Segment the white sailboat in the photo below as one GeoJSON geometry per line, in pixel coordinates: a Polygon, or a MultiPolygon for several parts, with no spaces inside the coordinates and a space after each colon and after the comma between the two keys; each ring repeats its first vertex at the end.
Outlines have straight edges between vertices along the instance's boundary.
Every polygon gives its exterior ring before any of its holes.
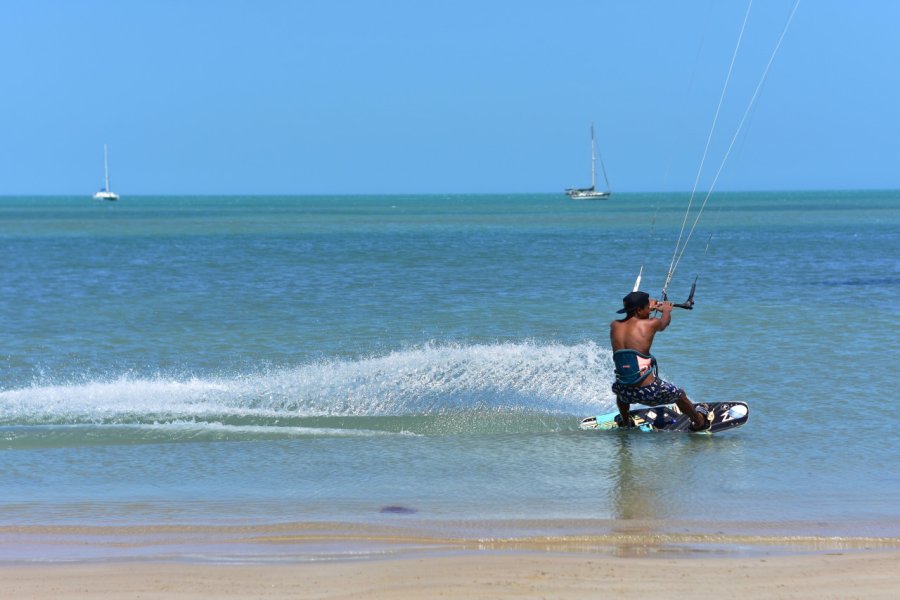
{"type": "Polygon", "coordinates": [[[115,201],[119,199],[119,196],[110,190],[109,181],[107,145],[104,145],[104,161],[105,185],[106,186],[92,196],[96,199],[115,201]]]}
{"type": "Polygon", "coordinates": [[[566,195],[573,199],[605,199],[611,196],[611,192],[604,164],[601,157],[596,149],[594,126],[592,122],[591,127],[591,186],[588,188],[570,188],[565,190],[566,195]],[[602,172],[606,186],[605,192],[596,190],[596,160],[599,155],[602,172]]]}

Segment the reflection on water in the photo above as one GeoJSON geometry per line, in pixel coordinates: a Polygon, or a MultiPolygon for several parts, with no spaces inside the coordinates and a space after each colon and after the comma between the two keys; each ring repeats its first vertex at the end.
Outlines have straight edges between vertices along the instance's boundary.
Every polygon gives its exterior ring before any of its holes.
{"type": "Polygon", "coordinates": [[[655,475],[659,461],[651,462],[636,460],[632,446],[633,436],[629,433],[614,436],[615,457],[614,466],[617,470],[614,479],[614,488],[611,492],[615,518],[623,520],[646,519],[659,518],[661,510],[659,492],[652,484],[660,481],[655,475]]]}

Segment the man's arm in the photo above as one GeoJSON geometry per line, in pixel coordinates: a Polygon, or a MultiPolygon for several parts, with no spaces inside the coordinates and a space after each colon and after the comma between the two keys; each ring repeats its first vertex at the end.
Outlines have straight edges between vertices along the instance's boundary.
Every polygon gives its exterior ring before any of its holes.
{"type": "Polygon", "coordinates": [[[651,309],[661,312],[663,314],[658,319],[654,319],[654,323],[656,324],[656,330],[661,331],[665,330],[671,322],[671,313],[673,306],[671,302],[660,302],[656,301],[655,303],[651,303],[651,309]]]}

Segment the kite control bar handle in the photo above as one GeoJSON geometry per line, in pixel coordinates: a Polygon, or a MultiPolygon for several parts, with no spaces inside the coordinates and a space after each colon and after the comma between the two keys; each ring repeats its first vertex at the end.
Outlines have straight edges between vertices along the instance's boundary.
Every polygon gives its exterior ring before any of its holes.
{"type": "MultiPolygon", "coordinates": [[[[673,303],[671,306],[688,310],[692,310],[694,305],[694,294],[695,292],[697,279],[695,279],[691,287],[689,295],[686,301],[682,303],[673,303]]],[[[662,293],[663,301],[667,301],[665,292],[662,293]]]]}

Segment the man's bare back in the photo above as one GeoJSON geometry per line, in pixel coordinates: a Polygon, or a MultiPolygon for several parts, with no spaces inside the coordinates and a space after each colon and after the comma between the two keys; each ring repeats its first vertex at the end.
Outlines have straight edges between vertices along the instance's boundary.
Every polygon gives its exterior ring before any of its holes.
{"type": "Polygon", "coordinates": [[[670,324],[672,304],[667,302],[660,303],[652,299],[646,309],[637,311],[621,320],[613,321],[610,325],[610,338],[613,351],[624,349],[632,349],[643,353],[649,354],[656,333],[665,329],[670,324]],[[658,319],[652,319],[648,316],[655,310],[661,311],[664,315],[658,319]]]}

